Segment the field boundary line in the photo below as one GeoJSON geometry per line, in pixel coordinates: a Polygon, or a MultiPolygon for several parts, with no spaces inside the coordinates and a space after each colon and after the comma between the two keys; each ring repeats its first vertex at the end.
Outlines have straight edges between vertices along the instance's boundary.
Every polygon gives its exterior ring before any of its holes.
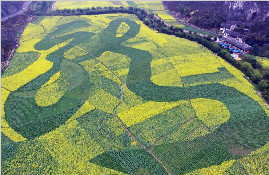
{"type": "Polygon", "coordinates": [[[157,143],[163,140],[172,134],[177,131],[182,127],[188,123],[192,121],[198,119],[194,117],[195,118],[191,118],[185,121],[180,125],[170,132],[160,138],[154,142],[150,150],[151,150],[151,153],[153,151],[157,143]]]}
{"type": "Polygon", "coordinates": [[[121,99],[119,103],[113,110],[113,115],[120,123],[127,133],[132,139],[133,140],[137,142],[142,148],[150,154],[151,154],[154,159],[164,168],[168,175],[172,175],[164,165],[162,161],[158,159],[158,157],[149,149],[141,142],[130,132],[128,128],[118,116],[117,117],[116,111],[119,106],[120,106],[123,101],[123,85],[122,81],[118,75],[107,67],[105,64],[100,61],[96,59],[97,61],[98,62],[102,64],[104,66],[119,79],[121,83],[120,87],[121,91],[120,94],[121,92],[121,99]]]}

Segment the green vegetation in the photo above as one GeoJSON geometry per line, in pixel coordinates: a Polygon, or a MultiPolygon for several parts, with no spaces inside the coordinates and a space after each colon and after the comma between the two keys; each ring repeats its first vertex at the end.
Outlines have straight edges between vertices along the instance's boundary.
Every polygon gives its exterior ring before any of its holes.
{"type": "Polygon", "coordinates": [[[233,78],[233,75],[229,73],[229,72],[226,68],[222,67],[223,68],[219,68],[219,72],[203,74],[193,75],[187,76],[182,78],[181,80],[183,85],[189,85],[198,83],[211,82],[217,82],[221,81],[225,79],[233,78]]]}
{"type": "Polygon", "coordinates": [[[139,171],[140,168],[144,168],[144,172],[146,170],[147,173],[154,175],[159,175],[166,174],[166,173],[162,167],[153,159],[151,155],[143,150],[123,150],[121,151],[108,151],[90,160],[90,162],[109,168],[115,169],[123,172],[127,174],[134,174],[139,171]]]}
{"type": "Polygon", "coordinates": [[[132,7],[137,7],[137,4],[133,1],[126,1],[128,4],[129,5],[132,7]]]}
{"type": "MultiPolygon", "coordinates": [[[[252,172],[248,153],[240,153],[245,150],[267,149],[269,127],[268,110],[242,73],[205,48],[198,44],[185,39],[158,33],[150,29],[133,15],[123,14],[106,14],[106,15],[46,17],[38,23],[28,26],[37,31],[41,26],[45,31],[41,39],[34,40],[30,38],[21,38],[32,45],[21,45],[20,51],[31,50],[41,54],[36,60],[22,71],[2,77],[3,86],[1,106],[4,113],[2,117],[4,132],[2,151],[2,174],[8,174],[142,174],[167,174],[167,170],[173,174],[181,174],[190,173],[215,166],[220,166],[227,161],[241,161],[244,168],[252,172]],[[207,105],[222,109],[210,111],[198,104],[206,99],[207,105]],[[36,64],[44,66],[44,70],[32,75],[35,70],[31,66],[36,64]],[[220,111],[219,116],[223,119],[211,121],[210,125],[206,121],[216,117],[215,111],[220,111]],[[11,140],[14,133],[20,136],[17,140],[11,140]],[[79,50],[82,54],[72,52],[72,49],[79,50]],[[41,64],[40,59],[52,64],[41,64]],[[207,112],[209,116],[202,116],[207,112]],[[13,85],[16,79],[17,84],[13,85]]],[[[184,37],[206,44],[212,50],[219,50],[207,40],[191,34],[184,37]]],[[[165,28],[159,24],[160,30],[167,30],[163,33],[183,35],[181,29],[165,28]]],[[[133,11],[140,18],[145,18],[145,11],[133,11]]],[[[234,165],[228,170],[235,171],[240,168],[234,165]]],[[[248,64],[243,67],[247,70],[252,66],[248,64]]],[[[226,51],[218,51],[225,57],[226,51]]],[[[18,64],[18,58],[13,62],[18,64]]]]}
{"type": "Polygon", "coordinates": [[[9,67],[5,69],[5,72],[2,77],[7,77],[22,71],[25,69],[35,61],[37,60],[40,54],[35,52],[31,52],[19,53],[16,52],[11,61],[9,67]]]}
{"type": "Polygon", "coordinates": [[[229,152],[226,147],[222,145],[222,143],[217,140],[213,137],[209,135],[201,138],[198,138],[190,142],[181,142],[158,146],[153,150],[164,162],[173,174],[184,174],[200,168],[205,167],[216,164],[219,164],[224,161],[228,160],[232,158],[232,156],[229,152]],[[178,162],[175,166],[174,162],[178,162]]]}
{"type": "Polygon", "coordinates": [[[269,69],[269,59],[266,57],[256,57],[257,61],[265,68],[269,69]]]}
{"type": "Polygon", "coordinates": [[[209,35],[213,35],[211,33],[203,31],[203,30],[195,28],[189,25],[184,25],[184,27],[182,29],[192,32],[199,33],[197,34],[209,35]]]}
{"type": "Polygon", "coordinates": [[[9,159],[14,157],[13,156],[17,153],[18,143],[15,142],[10,139],[2,133],[1,134],[1,149],[4,154],[1,157],[2,161],[4,161],[9,158],[9,159]]]}

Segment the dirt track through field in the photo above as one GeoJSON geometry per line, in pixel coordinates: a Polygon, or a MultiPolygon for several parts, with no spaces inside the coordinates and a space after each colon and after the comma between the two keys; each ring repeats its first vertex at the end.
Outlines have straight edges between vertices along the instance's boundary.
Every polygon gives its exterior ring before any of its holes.
{"type": "MultiPolygon", "coordinates": [[[[120,93],[121,99],[119,103],[113,110],[113,116],[119,121],[121,125],[124,129],[128,135],[130,137],[140,145],[140,147],[152,155],[153,158],[164,168],[168,175],[172,175],[164,165],[162,161],[151,151],[153,151],[153,147],[152,149],[149,149],[141,142],[131,133],[127,127],[119,117],[117,116],[116,112],[118,108],[122,103],[124,98],[123,84],[121,79],[120,78],[115,72],[108,68],[104,63],[99,60],[98,60],[95,58],[96,63],[100,63],[101,64],[109,71],[119,79],[120,83],[120,93]]],[[[80,48],[89,54],[91,54],[88,51],[80,47],[78,48],[80,48]]],[[[101,48],[101,45],[98,46],[101,48]]],[[[162,139],[164,139],[163,137],[162,139]]]]}
{"type": "Polygon", "coordinates": [[[96,61],[98,62],[104,66],[104,67],[118,78],[121,83],[120,87],[121,99],[119,103],[113,110],[113,116],[119,121],[121,125],[129,136],[133,139],[132,140],[136,141],[142,148],[143,149],[152,155],[153,158],[164,168],[167,173],[167,174],[172,175],[164,165],[162,161],[158,159],[158,157],[153,153],[151,149],[149,149],[141,142],[131,133],[127,127],[119,117],[117,116],[116,111],[121,104],[122,104],[124,96],[123,88],[123,84],[122,81],[118,75],[107,67],[104,63],[98,60],[96,61]]]}

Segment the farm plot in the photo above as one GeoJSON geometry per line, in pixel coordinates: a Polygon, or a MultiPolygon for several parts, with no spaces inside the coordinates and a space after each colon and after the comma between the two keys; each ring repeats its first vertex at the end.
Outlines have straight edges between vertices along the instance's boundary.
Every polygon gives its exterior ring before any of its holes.
{"type": "Polygon", "coordinates": [[[255,92],[253,87],[244,77],[242,73],[198,44],[187,40],[161,34],[149,29],[133,15],[120,14],[67,17],[45,17],[28,25],[22,37],[20,46],[8,69],[2,75],[1,108],[2,146],[2,174],[138,174],[184,174],[188,173],[205,174],[211,171],[215,174],[245,172],[252,174],[268,172],[268,164],[265,163],[268,158],[269,124],[269,111],[255,92]],[[21,65],[21,60],[27,60],[25,65],[21,65]],[[33,35],[28,34],[32,31],[33,35]]]}
{"type": "Polygon", "coordinates": [[[89,8],[93,8],[102,7],[100,8],[109,7],[134,7],[139,8],[150,11],[157,14],[162,19],[167,23],[171,25],[174,25],[181,28],[182,28],[186,27],[178,21],[171,15],[170,15],[168,11],[165,10],[163,5],[161,1],[90,1],[86,2],[76,1],[67,1],[63,2],[56,2],[55,4],[55,8],[58,9],[75,9],[79,8],[84,9],[89,8]]]}
{"type": "Polygon", "coordinates": [[[169,12],[165,11],[152,11],[155,13],[163,20],[167,23],[174,26],[181,28],[182,28],[185,26],[182,24],[176,19],[171,15],[170,16],[169,12]]]}

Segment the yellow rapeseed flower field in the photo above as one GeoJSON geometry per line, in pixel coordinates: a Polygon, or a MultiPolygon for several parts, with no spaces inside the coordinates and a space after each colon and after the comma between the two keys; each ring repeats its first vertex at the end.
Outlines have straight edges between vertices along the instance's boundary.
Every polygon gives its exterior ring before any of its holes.
{"type": "Polygon", "coordinates": [[[119,99],[103,90],[104,89],[101,89],[97,90],[96,94],[90,97],[88,100],[89,103],[98,109],[99,109],[107,113],[111,113],[113,112],[113,108],[121,101],[119,99]]]}
{"type": "Polygon", "coordinates": [[[116,37],[121,37],[130,29],[129,25],[124,22],[122,22],[118,28],[117,31],[116,37]]]}
{"type": "MultiPolygon", "coordinates": [[[[60,99],[64,94],[68,87],[68,82],[61,83],[58,81],[56,81],[40,88],[37,92],[35,96],[36,104],[43,107],[52,105],[58,102],[60,99]]],[[[63,79],[62,82],[64,81],[63,79]]]]}
{"type": "MultiPolygon", "coordinates": [[[[56,167],[47,166],[41,174],[90,174],[94,175],[105,174],[128,174],[123,172],[111,169],[97,163],[91,163],[91,160],[105,156],[117,155],[121,159],[121,150],[125,153],[130,150],[130,157],[126,156],[127,162],[133,165],[131,158],[141,146],[129,137],[119,122],[112,114],[114,109],[120,102],[120,86],[122,80],[123,101],[116,111],[117,115],[142,143],[146,142],[152,145],[156,140],[168,135],[157,143],[155,149],[161,148],[165,144],[192,143],[206,135],[210,134],[229,119],[230,114],[226,106],[219,101],[204,98],[180,100],[175,102],[169,102],[149,101],[145,98],[131,91],[126,84],[131,59],[124,55],[107,51],[100,53],[101,56],[78,63],[85,71],[85,77],[90,78],[90,95],[81,107],[63,124],[49,132],[31,140],[27,140],[21,135],[10,128],[5,118],[5,105],[9,94],[51,69],[54,64],[47,60],[48,55],[60,49],[57,45],[47,50],[35,50],[34,45],[43,39],[47,34],[56,30],[58,25],[69,23],[78,20],[83,20],[90,24],[89,27],[76,28],[69,33],[59,34],[61,36],[80,31],[88,31],[96,34],[89,41],[80,43],[64,53],[65,58],[74,63],[75,59],[88,53],[95,53],[100,49],[101,33],[113,19],[124,18],[132,19],[141,26],[138,34],[121,45],[147,51],[153,56],[150,64],[151,74],[150,80],[156,85],[163,86],[184,87],[182,77],[219,72],[219,68],[225,68],[235,77],[219,81],[218,83],[234,88],[247,95],[259,103],[269,116],[269,111],[250,83],[244,76],[244,74],[211,52],[195,42],[158,33],[150,29],[133,15],[123,14],[106,14],[102,15],[62,16],[46,17],[37,24],[31,23],[27,26],[20,41],[20,46],[16,51],[21,53],[28,52],[38,52],[40,55],[37,60],[30,65],[24,70],[1,79],[2,84],[1,93],[1,121],[2,133],[13,141],[20,142],[14,160],[4,160],[11,165],[5,170],[11,174],[16,174],[20,168],[27,174],[36,174],[30,173],[30,169],[38,169],[43,166],[42,162],[44,157],[43,153],[52,157],[46,162],[56,167]],[[107,138],[109,134],[116,136],[115,143],[107,138]],[[142,128],[153,128],[154,132],[149,132],[142,128]],[[92,124],[91,127],[84,126],[84,119],[86,124],[92,124]],[[104,149],[110,145],[112,149],[104,149]],[[34,158],[35,153],[39,156],[34,158]]],[[[268,157],[269,143],[249,155],[238,159],[233,157],[222,163],[199,169],[187,174],[208,175],[214,175],[223,174],[236,163],[240,162],[249,174],[265,174],[261,167],[268,167],[268,157]]],[[[35,103],[41,107],[49,106],[57,103],[67,90],[68,82],[65,82],[61,70],[57,70],[55,74],[35,93],[35,103]]],[[[113,2],[66,2],[56,2],[56,9],[71,8],[88,8],[113,4],[113,2]]],[[[138,6],[146,9],[154,6],[161,9],[161,2],[135,2],[138,6]]],[[[126,23],[122,23],[113,37],[121,37],[130,27],[126,23]]],[[[168,15],[160,14],[160,17],[170,20],[175,19],[168,15]]],[[[69,44],[70,40],[58,44],[61,48],[69,44]]],[[[124,6],[128,6],[127,2],[121,2],[124,6]]],[[[213,81],[203,83],[211,84],[213,81]]]]}
{"type": "Polygon", "coordinates": [[[68,59],[74,59],[82,56],[87,54],[87,52],[83,49],[77,46],[76,46],[72,48],[71,49],[64,53],[64,57],[68,59]]]}
{"type": "Polygon", "coordinates": [[[81,107],[72,117],[68,119],[68,123],[69,122],[76,119],[77,118],[95,109],[96,108],[87,101],[81,106],[81,107]]]}
{"type": "Polygon", "coordinates": [[[124,111],[118,114],[118,115],[120,118],[128,127],[141,122],[151,117],[174,107],[178,105],[180,103],[176,102],[158,102],[150,101],[143,104],[133,107],[129,110],[124,111]]]}
{"type": "Polygon", "coordinates": [[[232,166],[235,161],[236,160],[229,160],[231,161],[226,161],[222,163],[219,165],[213,165],[207,168],[205,168],[199,169],[191,173],[187,173],[186,175],[191,175],[195,174],[204,175],[220,175],[225,172],[228,168],[232,166]]]}
{"type": "MultiPolygon", "coordinates": [[[[2,86],[12,91],[16,90],[17,89],[23,85],[29,82],[38,76],[45,73],[46,72],[52,68],[52,62],[48,61],[46,58],[49,54],[57,50],[59,48],[57,45],[45,51],[40,51],[41,54],[37,61],[36,61],[24,70],[18,73],[5,78],[1,78],[2,86]],[[14,79],[19,80],[17,81],[13,81],[14,79]]],[[[60,47],[62,47],[69,43],[68,42],[64,42],[60,44],[60,47]]]]}
{"type": "Polygon", "coordinates": [[[215,100],[205,99],[197,98],[199,99],[193,99],[192,98],[191,103],[195,111],[197,116],[202,122],[210,128],[216,129],[214,128],[217,127],[228,120],[230,116],[229,112],[223,103],[220,102],[215,100]]]}

